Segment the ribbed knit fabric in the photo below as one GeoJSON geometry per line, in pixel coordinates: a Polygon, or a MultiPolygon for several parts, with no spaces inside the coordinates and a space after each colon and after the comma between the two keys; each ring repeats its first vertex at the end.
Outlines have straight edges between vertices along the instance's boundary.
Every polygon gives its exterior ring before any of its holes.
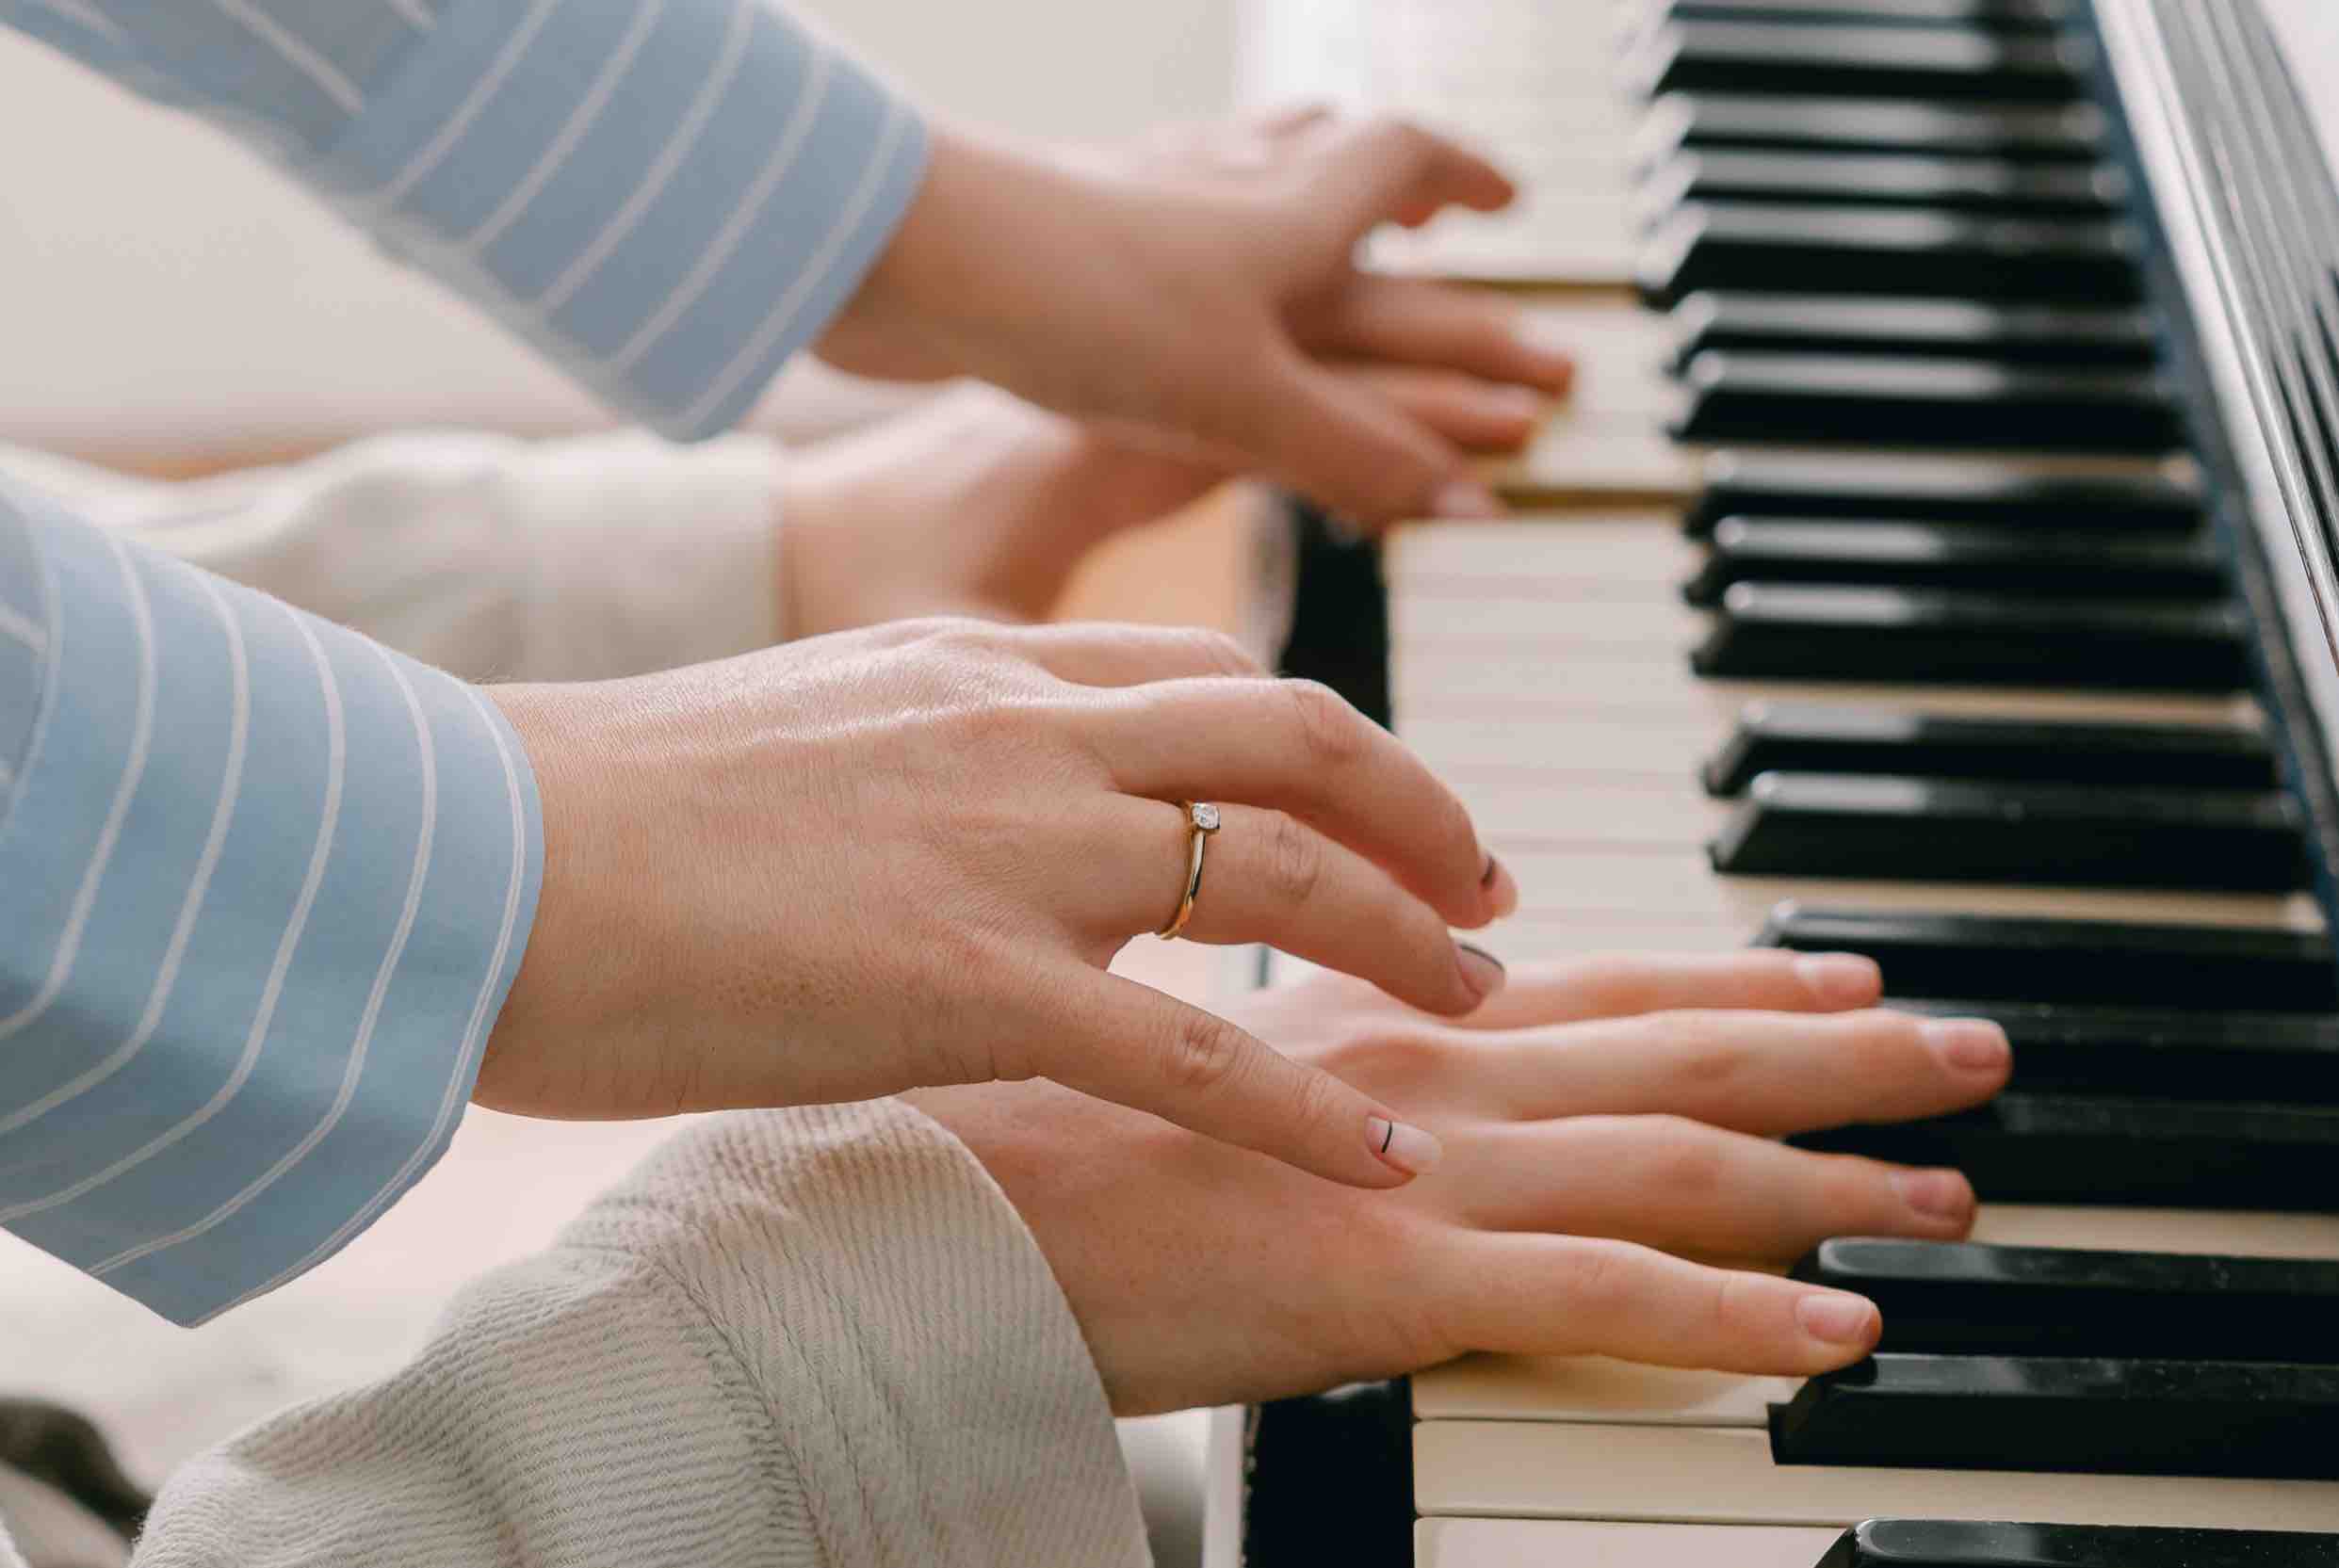
{"type": "Polygon", "coordinates": [[[716,1117],[678,1136],[568,1228],[549,1252],[488,1274],[459,1296],[418,1357],[388,1380],[278,1415],[182,1470],[166,1488],[135,1560],[140,1567],[317,1565],[416,1568],[950,1564],[1144,1564],[1145,1532],[1100,1382],[1067,1302],[1021,1220],[974,1156],[936,1123],[896,1101],[716,1117]]]}

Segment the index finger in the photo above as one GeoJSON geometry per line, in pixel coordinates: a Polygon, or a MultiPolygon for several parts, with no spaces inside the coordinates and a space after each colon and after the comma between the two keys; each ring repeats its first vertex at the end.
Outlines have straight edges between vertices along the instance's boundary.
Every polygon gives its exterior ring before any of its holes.
{"type": "Polygon", "coordinates": [[[1098,710],[1093,746],[1124,793],[1167,800],[1227,800],[1283,809],[1374,862],[1454,925],[1476,929],[1507,913],[1516,890],[1482,846],[1466,807],[1410,750],[1328,688],[1314,682],[1206,680],[1163,681],[1131,689],[1124,703],[1098,710]]]}

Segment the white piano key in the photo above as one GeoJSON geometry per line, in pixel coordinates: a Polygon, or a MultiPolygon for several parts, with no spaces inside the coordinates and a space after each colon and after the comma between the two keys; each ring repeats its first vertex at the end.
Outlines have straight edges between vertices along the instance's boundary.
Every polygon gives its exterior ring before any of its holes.
{"type": "Polygon", "coordinates": [[[1792,1465],[1774,1464],[1764,1431],[1743,1429],[1436,1420],[1414,1428],[1414,1499],[1421,1514],[1842,1528],[1878,1515],[2328,1531],[2339,1518],[2339,1483],[2326,1482],[1792,1465]]]}
{"type": "Polygon", "coordinates": [[[1780,1527],[1660,1525],[1578,1521],[1442,1518],[1416,1522],[1415,1568],[1814,1568],[1841,1532],[1835,1529],[1780,1527]]]}

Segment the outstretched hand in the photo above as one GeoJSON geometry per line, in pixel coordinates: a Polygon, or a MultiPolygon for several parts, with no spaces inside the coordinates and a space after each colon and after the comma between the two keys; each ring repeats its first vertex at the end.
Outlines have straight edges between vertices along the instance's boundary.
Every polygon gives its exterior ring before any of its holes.
{"type": "Polygon", "coordinates": [[[1795,1150],[1774,1140],[1799,1129],[1949,1113],[1994,1094],[2010,1070],[2004,1032],[1981,1020],[1927,1020],[1874,1009],[1879,977],[1866,959],[1755,951],[1714,957],[1613,957],[1515,973],[1502,996],[1460,1021],[1440,1021],[1342,979],[1324,978],[1254,996],[1234,1016],[1291,1058],[1392,1103],[1445,1140],[1444,1163],[1399,1194],[1357,1193],[1048,1084],[920,1092],[911,1098],[970,1146],[1023,1214],[1064,1288],[1120,1414],[1260,1399],[1419,1369],[1467,1350],[1606,1355],[1665,1365],[1803,1376],[1852,1363],[1872,1349],[1880,1320],[1865,1299],[1727,1265],[1786,1262],[1824,1238],[1850,1233],[1952,1240],[1970,1230],[1974,1197],[1960,1174],[1795,1150]]]}
{"type": "Polygon", "coordinates": [[[1421,224],[1449,206],[1492,211],[1512,200],[1512,186],[1492,166],[1455,144],[1400,121],[1346,119],[1308,108],[1165,137],[1112,154],[1044,154],[938,135],[926,182],[891,246],[820,345],[823,356],[847,370],[901,380],[972,374],[1048,407],[1194,459],[1283,481],[1363,524],[1423,514],[1486,515],[1501,507],[1467,467],[1460,432],[1486,419],[1514,419],[1568,385],[1567,358],[1521,336],[1500,297],[1427,280],[1377,276],[1355,265],[1358,242],[1381,223],[1421,224]]]}

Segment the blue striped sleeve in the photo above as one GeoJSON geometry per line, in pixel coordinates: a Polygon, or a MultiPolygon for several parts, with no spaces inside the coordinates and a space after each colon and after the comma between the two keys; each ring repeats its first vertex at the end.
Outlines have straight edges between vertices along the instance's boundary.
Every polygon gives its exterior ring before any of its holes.
{"type": "Polygon", "coordinates": [[[533,913],[542,850],[533,779],[516,736],[475,688],[322,621],[100,531],[35,495],[0,489],[0,746],[10,779],[0,822],[0,1225],[181,1322],[194,1323],[288,1280],[336,1251],[417,1179],[444,1149],[468,1096],[485,1039],[519,965],[533,913]]]}
{"type": "Polygon", "coordinates": [[[617,409],[674,437],[704,438],[738,421],[790,352],[810,341],[851,296],[897,227],[924,172],[925,133],[918,116],[865,69],[765,0],[0,0],[0,20],[44,39],[129,86],[214,118],[283,162],[383,244],[461,291],[617,409]]]}

